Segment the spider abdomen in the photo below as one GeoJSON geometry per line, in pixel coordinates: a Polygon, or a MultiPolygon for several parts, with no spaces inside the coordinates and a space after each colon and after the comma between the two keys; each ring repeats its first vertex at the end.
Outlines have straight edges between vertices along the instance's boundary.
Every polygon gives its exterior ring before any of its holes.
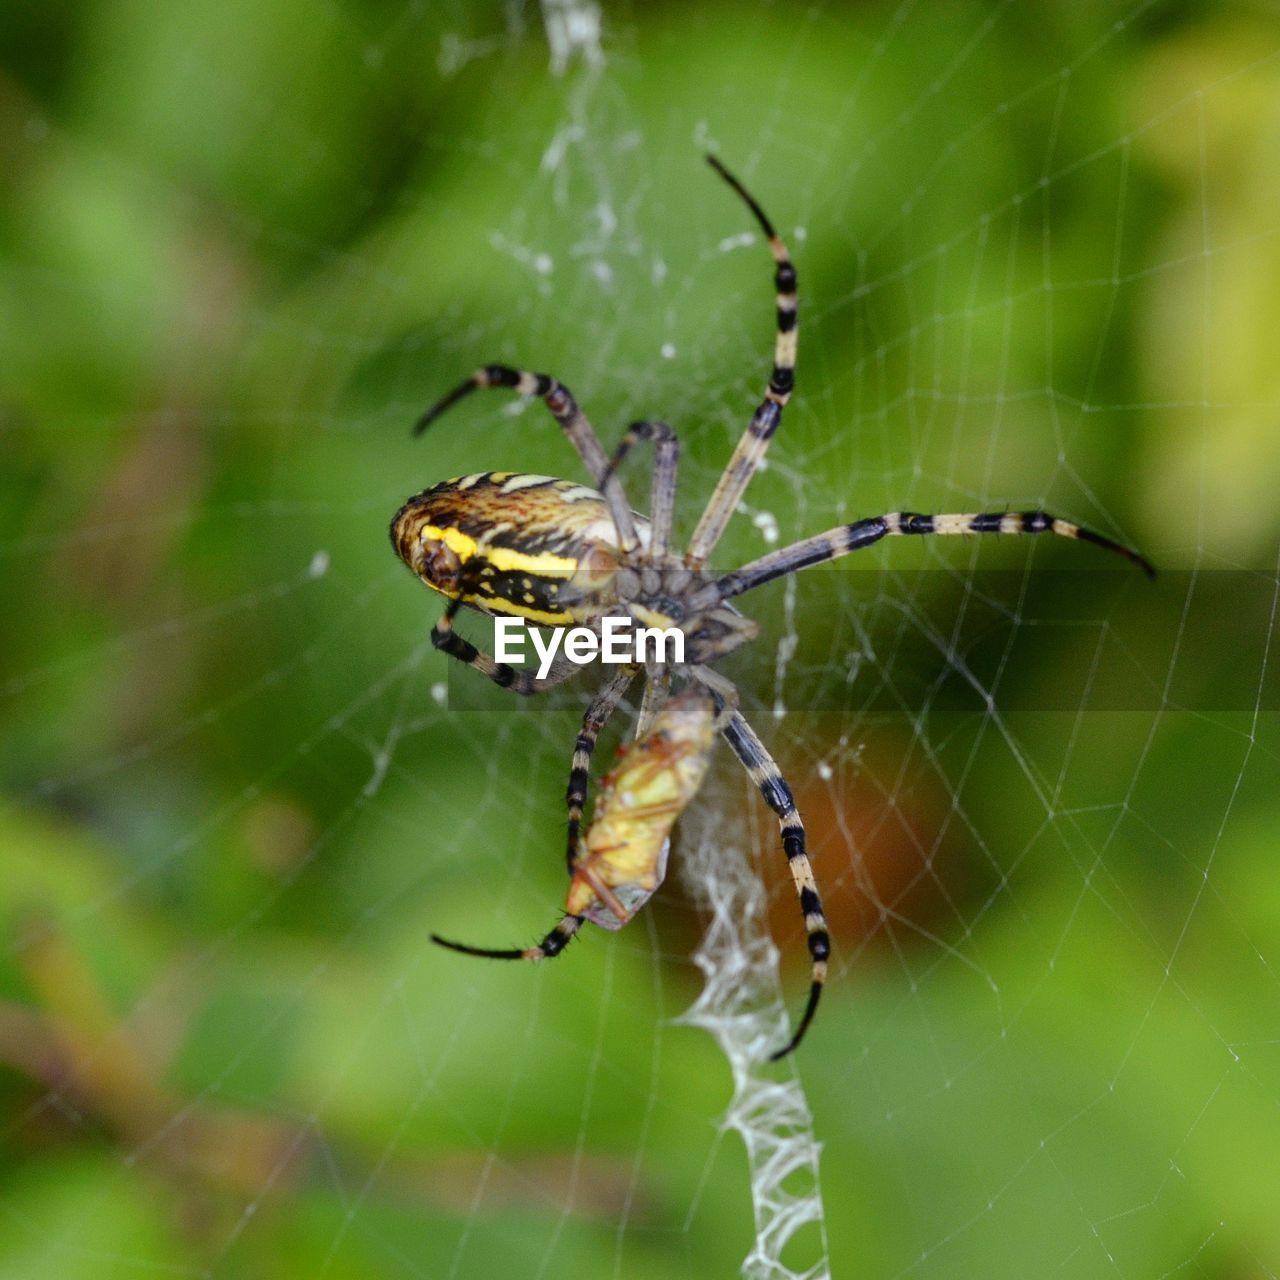
{"type": "MultiPolygon", "coordinates": [[[[446,480],[412,497],[396,515],[389,531],[397,554],[425,584],[446,597],[491,615],[522,617],[546,625],[583,624],[593,622],[617,595],[614,585],[620,558],[615,527],[603,495],[587,486],[552,477],[510,472],[484,472],[446,480]]],[[[638,514],[635,518],[642,543],[647,543],[648,525],[638,514]]]]}

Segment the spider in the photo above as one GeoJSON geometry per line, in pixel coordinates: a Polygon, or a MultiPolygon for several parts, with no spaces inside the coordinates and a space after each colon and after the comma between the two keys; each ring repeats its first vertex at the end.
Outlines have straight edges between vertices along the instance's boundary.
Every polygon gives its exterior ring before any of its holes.
{"type": "MultiPolygon", "coordinates": [[[[431,633],[433,645],[501,686],[529,696],[573,678],[583,668],[561,659],[544,678],[495,660],[458,634],[453,621],[464,606],[492,616],[521,617],[535,624],[593,626],[606,616],[628,616],[643,627],[679,628],[684,634],[684,660],[619,666],[590,700],[575,744],[567,788],[569,875],[579,876],[581,822],[592,755],[598,736],[642,668],[646,677],[636,738],[648,733],[674,678],[704,686],[717,706],[715,726],[779,820],[781,841],[803,914],[812,972],[807,1001],[790,1040],[770,1056],[775,1061],[798,1047],[813,1019],[827,975],[830,947],[828,930],[792,791],[762,741],[738,709],[736,690],[711,664],[757,635],[757,627],[732,602],[758,586],[896,535],[1047,534],[1091,543],[1126,558],[1154,577],[1154,568],[1142,555],[1096,532],[1042,511],[931,515],[897,511],[847,523],[775,550],[729,573],[705,567],[752,477],[759,468],[794,390],[797,343],[797,275],[785,245],[756,199],[715,156],[707,162],[747,206],[767,240],[774,262],[776,324],[772,368],[765,391],[681,554],[670,547],[679,450],[677,433],[662,420],[635,421],[609,456],[571,391],[555,377],[496,364],[482,367],[427,410],[414,427],[419,434],[475,389],[500,387],[541,398],[577,452],[597,488],[546,476],[486,471],[443,481],[406,501],[391,525],[391,542],[408,568],[449,602],[431,633]],[[643,443],[654,448],[649,519],[632,512],[617,474],[630,450],[643,443]]],[[[573,909],[539,947],[523,951],[487,951],[433,938],[443,946],[495,958],[550,957],[560,953],[584,918],[573,909]]]]}

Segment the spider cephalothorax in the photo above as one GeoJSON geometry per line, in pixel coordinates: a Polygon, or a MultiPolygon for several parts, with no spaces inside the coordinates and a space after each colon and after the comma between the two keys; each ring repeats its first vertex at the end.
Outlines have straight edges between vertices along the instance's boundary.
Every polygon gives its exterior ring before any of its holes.
{"type": "MultiPolygon", "coordinates": [[[[645,627],[679,627],[685,638],[684,661],[621,665],[587,707],[573,754],[568,787],[568,868],[573,881],[567,914],[537,948],[486,950],[434,939],[453,949],[498,958],[541,958],[558,954],[586,917],[610,905],[610,876],[632,896],[613,897],[628,920],[650,891],[665,859],[665,834],[697,788],[680,785],[681,772],[673,763],[659,829],[631,821],[625,807],[650,786],[638,771],[613,782],[585,840],[579,838],[591,757],[598,735],[641,669],[647,678],[633,750],[635,762],[672,760],[669,734],[698,720],[698,707],[718,707],[714,723],[779,820],[782,841],[804,918],[812,975],[807,1005],[791,1039],[772,1056],[778,1058],[797,1047],[814,1015],[827,971],[830,943],[799,813],[778,767],[739,710],[733,685],[708,665],[756,635],[756,627],[730,601],[762,584],[896,535],[1046,534],[1092,542],[1154,573],[1148,561],[1115,541],[1042,511],[928,515],[896,511],[845,524],[767,554],[737,570],[716,574],[705,567],[771,441],[792,393],[797,343],[796,274],[784,244],[752,195],[712,156],[707,160],[748,206],[766,236],[775,264],[776,329],[773,364],[765,392],[682,553],[669,549],[679,449],[676,433],[662,421],[634,422],[609,456],[570,391],[552,376],[493,364],[480,369],[422,415],[417,431],[478,388],[503,387],[542,398],[595,481],[595,489],[551,477],[505,472],[482,472],[442,482],[410,499],[396,516],[390,533],[397,552],[418,578],[450,601],[432,632],[433,644],[503,686],[529,695],[565,682],[582,669],[570,662],[559,662],[544,678],[495,660],[458,635],[452,623],[461,607],[548,625],[596,626],[606,615],[622,615],[645,627]],[[616,474],[625,456],[640,442],[654,445],[655,459],[648,520],[631,510],[616,474]],[[703,690],[677,705],[680,715],[663,728],[662,708],[674,677],[703,690]],[[598,823],[611,823],[624,834],[611,844],[593,836],[598,823]]],[[[711,742],[690,729],[688,739],[704,758],[711,742]]]]}

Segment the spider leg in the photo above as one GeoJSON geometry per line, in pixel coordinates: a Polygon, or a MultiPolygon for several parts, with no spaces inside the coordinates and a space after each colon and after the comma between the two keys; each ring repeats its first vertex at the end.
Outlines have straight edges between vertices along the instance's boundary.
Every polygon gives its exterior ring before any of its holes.
{"type": "Polygon", "coordinates": [[[874,543],[887,536],[993,534],[1031,535],[1045,533],[1090,543],[1131,561],[1150,577],[1155,578],[1155,567],[1141,554],[1087,528],[1042,511],[1015,513],[937,514],[893,513],[849,523],[781,548],[717,579],[721,600],[742,594],[767,582],[818,563],[835,559],[874,543]]]}
{"type": "Polygon", "coordinates": [[[599,690],[586,710],[575,744],[566,793],[568,814],[567,865],[570,876],[574,875],[579,853],[581,822],[589,784],[589,767],[599,734],[613,713],[636,673],[636,667],[627,666],[622,668],[599,690]]]}
{"type": "Polygon", "coordinates": [[[480,388],[504,387],[514,389],[521,395],[541,397],[582,460],[594,481],[600,485],[616,529],[622,551],[633,551],[638,544],[635,522],[620,485],[610,471],[607,457],[596,433],[569,389],[551,375],[525,371],[502,365],[488,365],[476,370],[470,378],[456,387],[424,412],[415,425],[414,434],[421,434],[448,409],[480,388]]]}
{"type": "Polygon", "coordinates": [[[731,680],[705,665],[699,664],[688,667],[687,674],[705,686],[712,694],[715,704],[715,727],[717,732],[722,732],[730,722],[738,710],[739,698],[738,690],[731,680]]]}
{"type": "Polygon", "coordinates": [[[584,919],[580,916],[566,914],[543,939],[537,946],[523,949],[491,949],[475,947],[445,939],[435,934],[430,935],[431,941],[447,949],[463,954],[485,958],[509,960],[537,960],[554,957],[559,954],[578,931],[584,919]]]}
{"type": "Polygon", "coordinates": [[[774,260],[777,322],[773,365],[764,400],[757,407],[692,535],[685,563],[701,568],[719,540],[742,495],[764,457],[794,388],[797,347],[797,275],[784,243],[755,199],[718,159],[709,155],[707,161],[747,204],[765,234],[774,260]]]}
{"type": "Polygon", "coordinates": [[[794,882],[804,919],[812,976],[809,995],[803,1014],[790,1040],[780,1049],[770,1055],[771,1062],[780,1059],[798,1047],[813,1019],[827,974],[830,940],[818,890],[806,849],[804,826],[795,805],[793,795],[778,766],[743,716],[736,711],[721,733],[779,820],[782,844],[794,882]]]}
{"type": "Polygon", "coordinates": [[[638,740],[649,733],[659,712],[669,696],[672,682],[672,673],[670,668],[663,664],[651,663],[646,665],[646,677],[643,687],[641,704],[633,733],[633,740],[638,740]]]}
{"type": "Polygon", "coordinates": [[[555,687],[566,682],[583,669],[576,664],[566,662],[553,665],[551,673],[544,678],[539,678],[526,671],[499,662],[489,654],[478,649],[455,630],[453,624],[454,618],[462,606],[461,600],[451,600],[445,612],[432,629],[431,640],[434,647],[475,670],[501,687],[509,688],[522,695],[528,696],[555,687]]]}
{"type": "Polygon", "coordinates": [[[680,443],[675,432],[665,421],[643,420],[632,423],[620,440],[610,459],[603,483],[618,470],[629,452],[640,442],[655,441],[655,466],[651,487],[649,560],[661,562],[668,553],[673,517],[680,443]]]}

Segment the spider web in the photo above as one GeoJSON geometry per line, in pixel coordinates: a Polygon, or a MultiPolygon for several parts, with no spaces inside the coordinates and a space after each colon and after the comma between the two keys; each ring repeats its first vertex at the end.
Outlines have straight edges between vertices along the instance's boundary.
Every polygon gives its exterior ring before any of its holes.
{"type": "MultiPolygon", "coordinates": [[[[1268,4],[658,6],[273,3],[253,6],[95,4],[6,16],[0,132],[13,182],[3,200],[1,544],[5,951],[0,1056],[5,1103],[0,1276],[702,1276],[1268,1276],[1280,1273],[1280,984],[1277,980],[1276,481],[1280,42],[1268,4]],[[726,757],[678,831],[669,885],[617,936],[591,929],[554,965],[481,965],[430,947],[429,932],[497,946],[536,940],[563,902],[563,786],[580,700],[514,706],[430,650],[434,605],[389,554],[384,527],[407,494],[481,467],[580,475],[544,411],[492,393],[460,408],[419,442],[407,430],[422,407],[480,361],[552,370],[572,386],[607,441],[633,418],[661,415],[682,433],[678,530],[686,538],[768,374],[770,261],[746,212],[701,163],[710,148],[740,172],[789,240],[802,281],[798,396],[717,557],[723,568],[839,522],[885,511],[1053,510],[1144,550],[1163,570],[1155,587],[1090,547],[996,539],[897,541],[746,597],[762,639],[726,666],[804,812],[837,952],[821,1012],[796,1059],[763,1069],[758,1052],[798,1011],[808,973],[800,921],[772,817],[726,757]]],[[[628,706],[600,747],[606,762],[635,710],[628,706]]]]}

